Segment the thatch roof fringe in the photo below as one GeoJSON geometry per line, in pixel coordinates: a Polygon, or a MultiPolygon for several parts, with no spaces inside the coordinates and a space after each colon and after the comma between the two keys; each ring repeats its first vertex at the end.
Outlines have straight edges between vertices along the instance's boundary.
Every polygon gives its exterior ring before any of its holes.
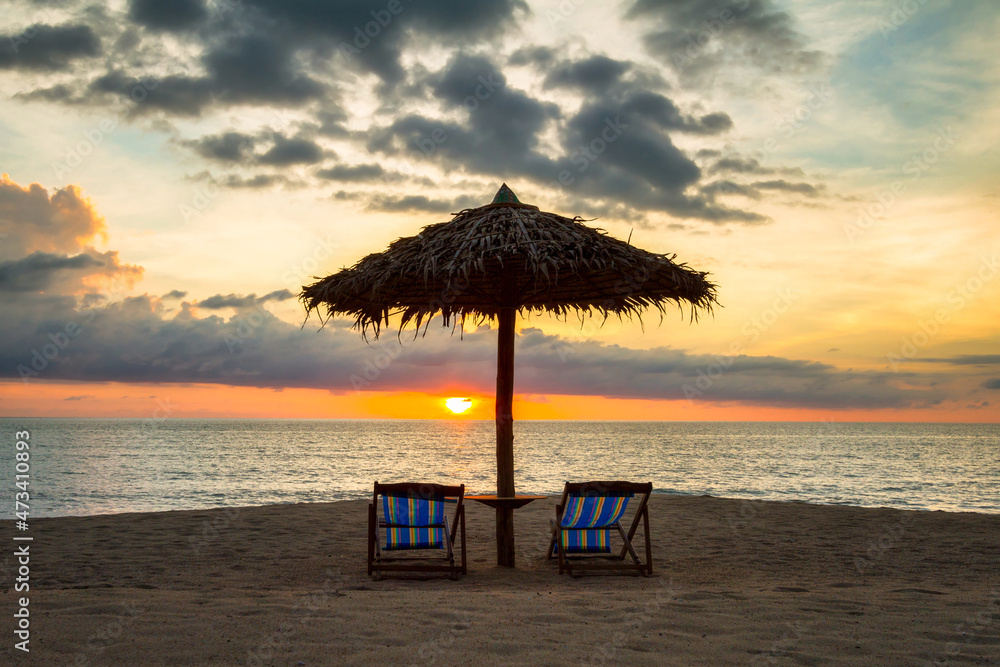
{"type": "Polygon", "coordinates": [[[675,255],[650,253],[608,235],[605,230],[588,227],[580,217],[570,218],[544,212],[530,205],[496,203],[460,211],[452,221],[425,226],[418,235],[393,241],[385,252],[368,255],[352,266],[303,288],[300,298],[308,312],[345,313],[354,317],[356,327],[377,337],[391,315],[401,314],[401,329],[414,322],[417,327],[441,313],[446,325],[464,322],[467,317],[477,322],[492,320],[502,309],[514,308],[523,314],[536,312],[565,317],[572,311],[582,316],[636,316],[651,306],[663,315],[669,306],[689,302],[692,320],[702,311],[710,311],[716,300],[715,285],[703,274],[675,261],[675,255]],[[511,275],[506,294],[500,288],[504,274],[511,275]]]}

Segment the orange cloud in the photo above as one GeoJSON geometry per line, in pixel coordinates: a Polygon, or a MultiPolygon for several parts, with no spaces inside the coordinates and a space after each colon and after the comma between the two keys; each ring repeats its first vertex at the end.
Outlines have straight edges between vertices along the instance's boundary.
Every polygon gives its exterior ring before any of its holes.
{"type": "Polygon", "coordinates": [[[0,234],[5,234],[4,244],[0,245],[1,258],[30,254],[34,252],[79,252],[98,237],[107,241],[107,228],[105,218],[98,214],[94,205],[89,198],[83,197],[79,186],[69,185],[57,190],[50,197],[46,188],[35,182],[25,188],[17,184],[5,173],[0,176],[0,234]]]}

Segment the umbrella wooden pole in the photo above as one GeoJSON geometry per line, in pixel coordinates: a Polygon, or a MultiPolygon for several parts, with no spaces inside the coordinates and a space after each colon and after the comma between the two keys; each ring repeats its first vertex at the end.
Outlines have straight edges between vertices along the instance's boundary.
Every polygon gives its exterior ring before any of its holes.
{"type": "MultiPolygon", "coordinates": [[[[496,397],[497,465],[497,496],[509,498],[515,496],[514,477],[512,400],[513,394],[515,333],[516,310],[512,308],[503,308],[499,314],[499,332],[496,397]]],[[[497,560],[499,566],[515,567],[513,509],[510,505],[499,504],[496,510],[497,560]]]]}

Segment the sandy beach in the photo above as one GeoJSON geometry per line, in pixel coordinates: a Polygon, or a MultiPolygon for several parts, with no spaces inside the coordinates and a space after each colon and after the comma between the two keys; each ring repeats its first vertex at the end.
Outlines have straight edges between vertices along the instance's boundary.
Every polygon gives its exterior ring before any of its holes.
{"type": "MultiPolygon", "coordinates": [[[[2,655],[21,664],[133,665],[522,664],[839,665],[1000,664],[1000,516],[743,501],[706,497],[657,496],[650,500],[655,577],[606,576],[575,579],[558,575],[555,563],[545,559],[548,520],[554,515],[555,498],[536,502],[516,514],[517,569],[496,567],[492,509],[468,503],[469,574],[458,581],[389,579],[374,583],[365,573],[366,501],[43,519],[31,523],[30,655],[14,650],[11,629],[16,602],[13,548],[4,549],[6,640],[2,655]]],[[[13,534],[12,522],[4,521],[5,535],[13,534]]]]}

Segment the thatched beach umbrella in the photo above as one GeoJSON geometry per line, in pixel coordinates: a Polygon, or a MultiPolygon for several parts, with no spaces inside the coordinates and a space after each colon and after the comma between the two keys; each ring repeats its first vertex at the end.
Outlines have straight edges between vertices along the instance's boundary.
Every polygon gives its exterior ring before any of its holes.
{"type": "MultiPolygon", "coordinates": [[[[365,337],[370,331],[376,339],[391,315],[401,315],[400,329],[412,323],[418,328],[440,312],[445,325],[497,319],[499,331],[496,400],[497,456],[497,496],[510,499],[515,495],[512,409],[516,313],[540,312],[563,316],[570,314],[626,317],[639,316],[646,307],[655,307],[662,315],[670,305],[690,304],[692,318],[715,303],[715,287],[704,274],[674,262],[672,256],[647,252],[583,224],[580,218],[568,218],[521,203],[504,183],[491,204],[461,211],[449,222],[426,226],[418,235],[396,240],[384,252],[368,255],[354,265],[304,288],[300,296],[308,314],[315,310],[328,315],[344,314],[355,317],[355,326],[365,337]]],[[[509,505],[497,510],[498,565],[514,566],[513,511],[509,505]]]]}

